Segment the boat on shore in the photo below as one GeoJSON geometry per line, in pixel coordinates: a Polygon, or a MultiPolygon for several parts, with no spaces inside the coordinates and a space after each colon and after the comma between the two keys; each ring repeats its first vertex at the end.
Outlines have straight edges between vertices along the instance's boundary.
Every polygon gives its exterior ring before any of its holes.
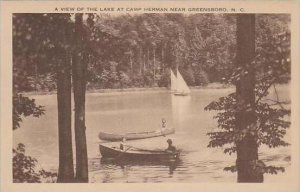
{"type": "Polygon", "coordinates": [[[132,140],[149,138],[163,136],[175,133],[175,129],[171,128],[166,128],[164,129],[160,129],[153,131],[145,132],[129,133],[121,134],[117,134],[102,132],[99,133],[99,139],[103,140],[112,141],[122,141],[124,137],[127,140],[132,140]]]}
{"type": "Polygon", "coordinates": [[[101,144],[100,143],[99,148],[100,152],[103,158],[113,158],[125,160],[152,161],[150,160],[161,161],[166,161],[164,160],[170,161],[174,161],[178,159],[180,154],[179,150],[175,152],[170,152],[162,150],[155,150],[141,149],[130,146],[126,146],[123,150],[117,147],[113,147],[101,144]]]}

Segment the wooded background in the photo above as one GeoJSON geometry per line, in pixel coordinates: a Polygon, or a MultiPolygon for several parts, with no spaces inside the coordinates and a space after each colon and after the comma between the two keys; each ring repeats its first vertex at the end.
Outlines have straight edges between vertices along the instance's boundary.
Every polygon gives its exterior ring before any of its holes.
{"type": "MultiPolygon", "coordinates": [[[[178,66],[181,73],[189,86],[200,86],[213,82],[232,83],[228,80],[233,72],[236,52],[236,14],[193,14],[189,15],[177,14],[157,14],[123,15],[117,16],[105,14],[84,18],[84,40],[81,46],[88,55],[87,88],[91,89],[141,87],[152,87],[156,86],[167,87],[170,83],[169,69],[178,66]]],[[[62,54],[66,55],[78,46],[72,40],[72,30],[74,30],[74,15],[66,14],[13,14],[13,49],[14,87],[20,91],[49,91],[56,90],[56,68],[59,62],[64,59],[62,54]]],[[[281,32],[288,31],[290,17],[286,14],[257,14],[256,19],[256,51],[260,50],[262,45],[268,42],[266,36],[271,36],[281,32]]]]}

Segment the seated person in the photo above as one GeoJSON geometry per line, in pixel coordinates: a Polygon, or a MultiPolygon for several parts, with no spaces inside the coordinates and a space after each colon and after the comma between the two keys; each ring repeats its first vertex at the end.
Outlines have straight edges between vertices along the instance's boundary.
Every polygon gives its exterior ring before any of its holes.
{"type": "Polygon", "coordinates": [[[176,147],[172,145],[172,140],[170,139],[167,140],[168,146],[169,147],[165,150],[168,152],[172,152],[172,153],[177,151],[176,147]]]}

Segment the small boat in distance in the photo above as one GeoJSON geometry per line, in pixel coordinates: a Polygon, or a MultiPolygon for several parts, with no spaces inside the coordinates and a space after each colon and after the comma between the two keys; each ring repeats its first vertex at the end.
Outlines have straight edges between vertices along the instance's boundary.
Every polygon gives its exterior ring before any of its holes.
{"type": "Polygon", "coordinates": [[[171,128],[166,128],[164,129],[160,129],[153,131],[145,132],[129,133],[121,134],[117,134],[101,132],[99,134],[99,139],[103,140],[112,141],[122,141],[124,137],[127,140],[129,140],[143,139],[147,138],[163,136],[175,133],[175,129],[171,128]]]}
{"type": "Polygon", "coordinates": [[[179,158],[180,152],[180,151],[173,152],[169,152],[162,150],[154,150],[140,149],[129,146],[123,150],[117,147],[105,146],[107,145],[100,144],[99,147],[100,152],[103,158],[115,158],[125,160],[130,160],[149,161],[153,160],[158,161],[163,161],[167,160],[169,161],[173,161],[179,158]]]}
{"type": "Polygon", "coordinates": [[[185,81],[180,73],[178,69],[176,69],[177,75],[176,77],[171,68],[171,89],[172,93],[176,96],[186,96],[190,94],[190,90],[185,81]]]}

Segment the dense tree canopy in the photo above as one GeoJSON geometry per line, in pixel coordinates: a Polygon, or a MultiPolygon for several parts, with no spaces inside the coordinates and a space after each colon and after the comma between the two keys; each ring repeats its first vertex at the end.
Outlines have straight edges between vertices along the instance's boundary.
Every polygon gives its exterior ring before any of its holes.
{"type": "MultiPolygon", "coordinates": [[[[138,87],[168,86],[169,69],[177,66],[189,85],[202,85],[212,82],[220,81],[229,74],[232,67],[233,53],[235,46],[234,36],[235,28],[234,16],[207,14],[184,15],[180,14],[143,14],[139,15],[124,15],[120,16],[100,15],[93,15],[92,19],[94,23],[93,28],[89,27],[91,19],[85,21],[87,42],[85,48],[89,53],[88,88],[115,88],[138,87]]],[[[63,43],[64,33],[61,29],[62,24],[70,28],[74,23],[73,16],[66,14],[14,14],[14,75],[15,87],[22,91],[45,90],[56,90],[54,67],[63,49],[68,49],[72,47],[68,42],[63,43]]]]}

